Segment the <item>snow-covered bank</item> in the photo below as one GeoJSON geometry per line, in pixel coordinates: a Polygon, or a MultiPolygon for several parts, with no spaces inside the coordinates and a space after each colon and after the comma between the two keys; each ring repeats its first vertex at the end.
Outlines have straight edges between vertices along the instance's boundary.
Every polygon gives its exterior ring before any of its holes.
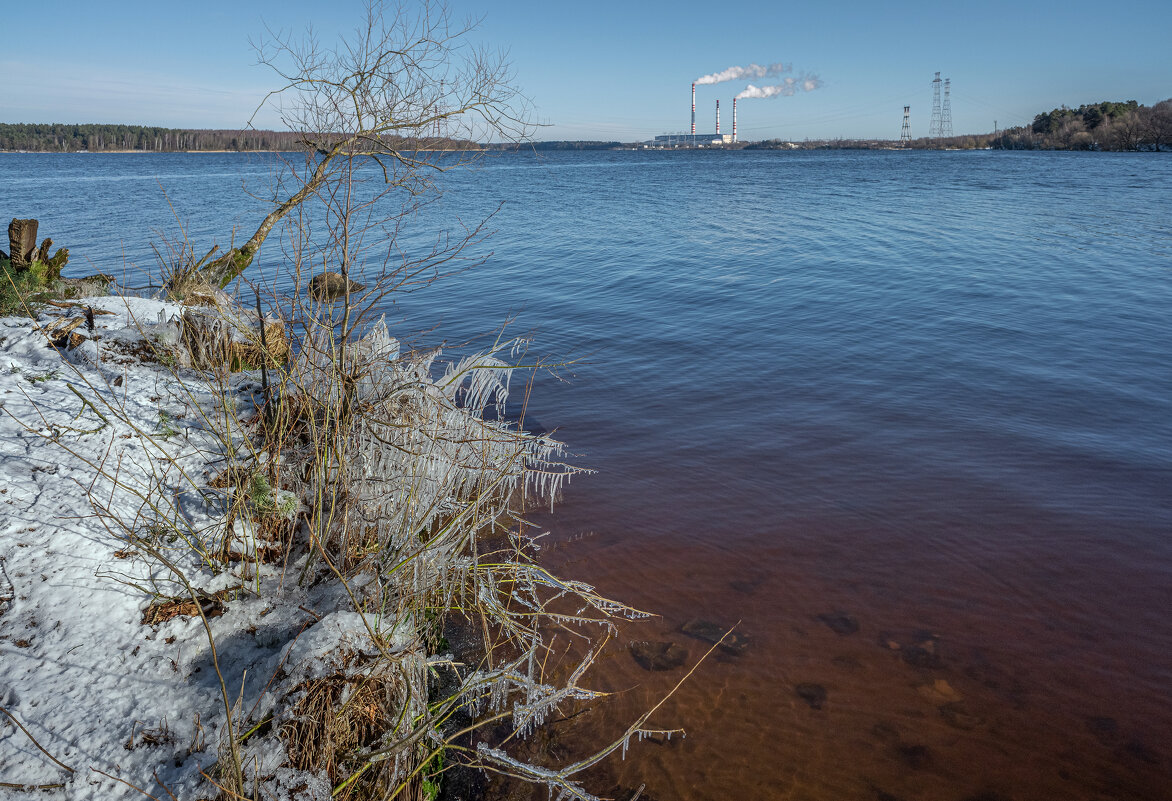
{"type": "MultiPolygon", "coordinates": [[[[0,797],[100,798],[315,800],[435,795],[427,766],[458,761],[549,785],[570,798],[593,799],[573,778],[590,760],[562,769],[524,765],[467,724],[511,717],[514,738],[528,736],[560,707],[597,697],[579,684],[595,652],[554,680],[546,626],[586,628],[644,614],[596,594],[591,586],[554,577],[530,560],[533,543],[516,509],[554,496],[577,468],[562,463],[559,442],[522,431],[504,415],[509,379],[525,340],[497,341],[490,350],[432,369],[439,351],[404,354],[381,322],[360,336],[337,336],[330,303],[302,307],[296,296],[289,304],[304,330],[298,354],[273,357],[266,390],[259,373],[229,371],[256,342],[240,349],[239,308],[208,317],[171,303],[115,297],[52,304],[36,318],[0,318],[0,640],[0,797]],[[474,620],[483,641],[467,650],[476,664],[461,665],[440,654],[442,620],[453,613],[474,620]]],[[[644,729],[645,716],[598,756],[616,751],[644,729]]]]}
{"type": "MultiPolygon", "coordinates": [[[[338,610],[338,586],[299,591],[294,580],[286,581],[278,604],[265,589],[299,567],[296,563],[272,565],[241,560],[237,570],[215,573],[190,552],[172,557],[203,596],[206,621],[215,640],[221,686],[204,625],[177,579],[129,541],[124,527],[159,525],[145,497],[175,493],[170,509],[186,518],[175,530],[208,528],[224,518],[223,499],[195,494],[191,482],[208,484],[224,446],[202,418],[228,395],[241,418],[253,413],[259,386],[249,374],[235,374],[223,388],[188,375],[181,384],[172,369],[143,357],[145,341],[163,348],[176,340],[179,306],[162,302],[111,297],[85,301],[94,311],[92,332],[84,321],[73,344],[56,348],[45,334],[58,318],[83,316],[84,307],[51,308],[34,322],[26,318],[0,318],[0,679],[0,704],[27,732],[0,714],[0,796],[28,797],[18,786],[55,787],[37,795],[46,798],[143,798],[139,789],[157,797],[212,797],[216,790],[200,773],[211,774],[227,747],[224,692],[237,709],[238,722],[263,720],[273,706],[273,676],[280,666],[287,682],[322,670],[321,666],[371,648],[368,619],[338,610]],[[311,638],[297,636],[321,616],[311,638]],[[95,513],[94,500],[110,514],[95,513]]],[[[288,797],[328,797],[330,786],[323,778],[286,769],[267,771],[264,762],[284,763],[272,737],[254,754],[245,739],[242,756],[248,771],[274,774],[271,797],[289,788],[288,797]]],[[[383,647],[409,649],[413,638],[403,634],[383,647]]]]}
{"type": "MultiPolygon", "coordinates": [[[[0,552],[10,599],[0,610],[0,650],[5,668],[0,677],[0,702],[50,754],[75,771],[71,775],[49,759],[10,720],[0,724],[0,780],[8,784],[62,785],[62,797],[137,797],[130,784],[158,792],[152,773],[171,786],[215,761],[215,747],[186,754],[189,746],[216,729],[217,713],[213,687],[188,682],[202,655],[190,636],[191,619],[177,618],[157,628],[141,624],[148,597],[133,585],[147,578],[123,541],[94,516],[87,490],[96,477],[92,465],[108,459],[124,464],[128,479],[143,484],[147,478],[142,458],[144,432],[154,435],[156,444],[194,469],[203,468],[186,432],[166,437],[159,424],[183,426],[191,399],[176,396],[169,371],[115,351],[114,342],[131,342],[141,336],[129,318],[146,321],[148,335],[165,330],[158,320],[172,318],[179,310],[168,304],[104,298],[93,300],[94,319],[98,340],[70,350],[57,349],[29,318],[0,319],[0,467],[3,477],[3,527],[0,531],[0,552]],[[124,408],[128,420],[102,419],[81,400],[97,392],[124,408]]],[[[42,313],[36,323],[47,327],[63,310],[42,313]]]]}

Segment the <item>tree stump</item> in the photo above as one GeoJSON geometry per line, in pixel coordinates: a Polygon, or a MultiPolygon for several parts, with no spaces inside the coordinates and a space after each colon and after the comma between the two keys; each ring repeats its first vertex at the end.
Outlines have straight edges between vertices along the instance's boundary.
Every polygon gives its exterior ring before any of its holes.
{"type": "Polygon", "coordinates": [[[52,244],[51,238],[45,238],[36,253],[34,260],[39,262],[46,263],[49,261],[49,250],[52,244]]]}
{"type": "Polygon", "coordinates": [[[45,265],[45,281],[50,282],[58,280],[69,258],[68,248],[60,248],[51,258],[49,252],[53,243],[50,238],[45,238],[38,249],[35,245],[39,224],[36,219],[14,219],[10,223],[8,230],[11,253],[7,255],[0,249],[0,258],[10,258],[13,270],[28,270],[35,261],[45,265]]]}
{"type": "Polygon", "coordinates": [[[48,280],[54,281],[60,278],[61,273],[69,258],[69,252],[68,248],[59,248],[55,255],[46,261],[46,275],[48,280]]]}
{"type": "Polygon", "coordinates": [[[17,270],[26,270],[31,266],[37,247],[36,240],[39,222],[35,219],[18,219],[14,218],[9,225],[8,230],[10,249],[10,256],[12,267],[17,270]]]}
{"type": "Polygon", "coordinates": [[[68,261],[69,253],[68,248],[61,248],[50,258],[49,253],[52,243],[51,238],[46,238],[42,243],[36,254],[35,260],[45,265],[45,280],[49,282],[57,281],[60,277],[62,270],[68,261]]]}

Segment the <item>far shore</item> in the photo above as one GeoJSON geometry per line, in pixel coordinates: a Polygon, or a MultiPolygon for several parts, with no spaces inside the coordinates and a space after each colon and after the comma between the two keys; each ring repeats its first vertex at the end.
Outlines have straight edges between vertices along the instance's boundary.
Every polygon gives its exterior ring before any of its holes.
{"type": "MultiPolygon", "coordinates": [[[[297,153],[302,151],[270,150],[253,150],[165,150],[161,151],[149,150],[112,150],[90,151],[86,150],[70,151],[40,151],[18,150],[0,150],[0,154],[43,155],[94,155],[117,154],[141,154],[145,155],[170,153],[191,154],[262,154],[285,153],[297,153]]],[[[412,152],[488,152],[489,148],[445,149],[421,148],[412,152]]]]}

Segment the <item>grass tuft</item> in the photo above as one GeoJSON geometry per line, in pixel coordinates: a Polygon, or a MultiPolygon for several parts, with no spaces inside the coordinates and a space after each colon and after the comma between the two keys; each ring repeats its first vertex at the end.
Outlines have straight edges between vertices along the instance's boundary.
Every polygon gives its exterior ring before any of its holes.
{"type": "Polygon", "coordinates": [[[17,270],[13,268],[9,259],[0,259],[0,316],[19,315],[32,316],[34,307],[58,296],[61,290],[60,281],[50,281],[47,277],[47,266],[40,262],[33,262],[28,270],[17,270]]]}

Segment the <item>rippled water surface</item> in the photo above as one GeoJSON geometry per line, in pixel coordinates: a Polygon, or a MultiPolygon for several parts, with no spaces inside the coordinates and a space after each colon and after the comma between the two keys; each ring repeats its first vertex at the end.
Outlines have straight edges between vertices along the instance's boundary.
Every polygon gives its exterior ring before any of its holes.
{"type": "MultiPolygon", "coordinates": [[[[1172,795],[1172,161],[1157,154],[814,152],[621,153],[497,157],[476,173],[445,176],[446,197],[419,224],[480,217],[501,203],[486,265],[388,306],[404,335],[440,324],[417,341],[463,341],[517,315],[514,329],[536,329],[539,351],[582,359],[562,381],[538,380],[530,416],[558,432],[598,475],[574,482],[549,526],[548,563],[662,617],[628,628],[596,671],[596,684],[620,692],[605,713],[592,713],[562,736],[565,750],[611,735],[675,684],[688,667],[648,672],[630,655],[629,640],[674,641],[695,661],[708,646],[680,629],[696,619],[737,628],[749,644],[740,654],[715,653],[656,716],[661,725],[685,726],[688,737],[643,744],[593,777],[600,786],[645,787],[643,799],[1164,799],[1172,795]]],[[[174,233],[178,217],[200,244],[256,222],[258,207],[240,188],[269,174],[266,158],[231,155],[0,156],[1,215],[39,217],[43,234],[72,249],[74,271],[149,266],[152,230],[174,233]]],[[[260,264],[269,277],[280,273],[275,247],[260,264]]]]}

